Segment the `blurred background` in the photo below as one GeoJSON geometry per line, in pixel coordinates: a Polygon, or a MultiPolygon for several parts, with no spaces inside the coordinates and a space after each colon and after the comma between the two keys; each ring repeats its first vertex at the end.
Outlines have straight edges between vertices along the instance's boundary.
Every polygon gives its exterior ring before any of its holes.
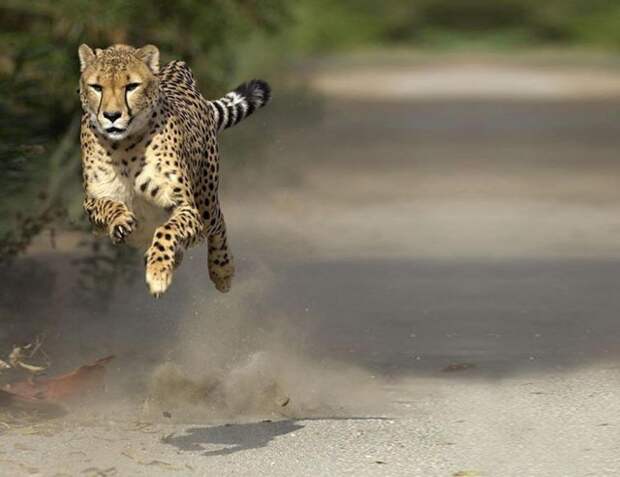
{"type": "MultiPolygon", "coordinates": [[[[1,231],[3,258],[19,253],[33,236],[63,213],[75,221],[81,215],[74,199],[79,194],[76,128],[79,106],[75,93],[78,74],[74,51],[82,41],[99,47],[119,42],[138,45],[149,42],[159,45],[165,61],[181,57],[191,64],[206,95],[217,96],[248,76],[265,76],[274,82],[283,96],[293,88],[308,88],[300,71],[314,71],[316,60],[331,60],[331,64],[340,64],[356,52],[358,65],[372,62],[378,72],[388,63],[407,65],[421,57],[428,59],[452,53],[463,56],[492,52],[499,59],[510,59],[533,53],[541,56],[538,63],[553,63],[574,55],[582,60],[615,62],[614,52],[620,49],[620,6],[608,0],[552,0],[544,2],[525,0],[418,0],[356,1],[304,0],[293,4],[281,0],[208,2],[183,1],[173,6],[165,2],[111,1],[104,4],[77,0],[23,2],[7,0],[0,9],[2,28],[0,66],[2,127],[0,134],[3,188],[1,231]]],[[[274,108],[296,108],[299,102],[280,100],[274,108]]],[[[348,88],[365,88],[352,78],[348,88]]],[[[387,95],[394,85],[390,83],[384,89],[387,95]]],[[[245,160],[231,155],[230,161],[245,160]]]]}
{"type": "MultiPolygon", "coordinates": [[[[523,0],[305,1],[152,2],[8,1],[0,7],[0,146],[1,182],[0,255],[7,278],[1,292],[2,347],[42,332],[63,339],[62,323],[69,306],[83,307],[86,313],[106,313],[130,283],[137,302],[145,300],[138,254],[93,238],[83,217],[78,138],[79,104],[75,91],[78,79],[77,47],[82,41],[99,48],[114,43],[159,45],[164,62],[181,57],[191,65],[206,96],[217,97],[249,77],[264,77],[273,84],[276,99],[267,110],[223,137],[225,209],[231,208],[230,228],[239,260],[240,281],[257,262],[315,292],[325,303],[333,293],[351,293],[355,302],[359,287],[373,289],[373,331],[350,339],[366,351],[389,326],[391,314],[407,328],[416,317],[402,318],[403,310],[379,302],[401,300],[409,313],[415,291],[426,267],[439,266],[450,280],[434,282],[440,297],[449,284],[477,302],[468,329],[478,320],[505,319],[491,311],[478,310],[496,291],[497,260],[508,260],[517,267],[515,280],[544,281],[567,264],[561,260],[618,257],[617,234],[616,98],[620,92],[617,53],[620,49],[620,6],[607,0],[559,0],[544,2],[523,0]],[[553,267],[529,272],[532,262],[542,259],[555,261],[553,267]],[[328,290],[321,290],[316,275],[329,274],[328,290]],[[364,284],[354,281],[366,276],[378,277],[364,284]],[[280,266],[269,260],[276,250],[280,266]]],[[[284,313],[287,300],[304,310],[309,299],[296,290],[278,289],[277,307],[284,313]]],[[[376,350],[378,365],[399,368],[401,359],[386,355],[376,350]]],[[[529,342],[516,341],[514,352],[527,359],[529,342]]],[[[406,341],[399,353],[424,354],[406,341]]],[[[337,338],[332,344],[337,355],[348,346],[337,338]]],[[[180,292],[167,303],[192,299],[180,292]]],[[[581,339],[583,329],[577,326],[573,340],[581,339]]],[[[356,321],[360,304],[348,313],[356,321]]],[[[329,323],[319,332],[332,336],[329,323]]],[[[360,351],[361,361],[373,359],[360,351]]],[[[200,271],[206,289],[206,270],[200,271]]]]}
{"type": "MultiPolygon", "coordinates": [[[[178,329],[170,310],[199,308],[188,284],[190,264],[182,269],[165,304],[152,304],[142,287],[141,261],[136,253],[92,237],[81,209],[76,50],[82,41],[97,47],[118,43],[159,45],[164,62],[181,57],[191,65],[206,96],[217,97],[249,77],[263,77],[272,83],[276,95],[271,107],[224,136],[224,204],[238,261],[240,286],[260,269],[272,275],[271,299],[250,297],[264,304],[263,315],[305,315],[314,303],[312,319],[296,321],[321,343],[317,350],[376,369],[399,373],[411,368],[432,371],[455,360],[488,359],[490,372],[521,359],[528,363],[536,351],[558,355],[552,362],[567,363],[607,351],[619,334],[615,322],[616,301],[610,303],[592,342],[592,315],[583,320],[581,303],[597,302],[613,285],[618,247],[617,99],[619,94],[620,6],[607,0],[486,0],[348,1],[344,0],[159,2],[5,1],[0,8],[0,139],[1,173],[0,257],[5,277],[0,298],[0,349],[42,333],[67,356],[117,348],[130,316],[160,316],[156,330],[178,329]],[[90,341],[92,316],[98,324],[119,320],[97,343],[90,341]],[[545,329],[557,320],[570,320],[563,337],[549,336],[545,329]],[[77,339],[67,330],[86,317],[84,336],[77,339]],[[430,334],[427,342],[411,342],[419,325],[430,334]],[[566,343],[579,343],[583,350],[563,350],[566,343]],[[537,316],[547,306],[556,307],[551,315],[537,316]]],[[[201,251],[194,251],[199,291],[210,289],[201,251]]]]}
{"type": "MultiPolygon", "coordinates": [[[[348,398],[329,394],[339,383],[364,381],[348,367],[385,380],[423,379],[428,397],[456,375],[486,380],[555,375],[587,369],[592,381],[571,381],[572,390],[617,382],[617,373],[609,377],[620,349],[620,199],[618,151],[620,144],[620,3],[608,0],[298,0],[158,1],[4,0],[0,8],[0,266],[0,352],[43,335],[55,369],[67,369],[83,359],[116,354],[119,387],[143,397],[153,367],[168,359],[190,370],[232,370],[255,352],[275,353],[264,363],[291,363],[273,378],[293,396],[297,414],[337,413],[338,407],[320,407],[331,399],[346,409],[348,398]],[[182,58],[191,66],[206,98],[218,97],[252,76],[267,79],[275,90],[272,104],[223,136],[223,205],[238,272],[230,295],[218,295],[209,282],[204,248],[194,248],[176,274],[171,290],[158,302],[147,296],[139,254],[92,237],[81,209],[77,46],[84,42],[95,48],[117,43],[158,45],[164,62],[182,58]],[[315,388],[293,377],[313,376],[315,388]]],[[[508,402],[524,388],[509,388],[505,394],[490,396],[490,402],[508,402]]],[[[471,425],[483,434],[502,411],[471,425]]],[[[563,459],[579,459],[578,444],[567,442],[563,459]]],[[[593,469],[603,461],[592,452],[593,469]]],[[[453,405],[444,401],[446,416],[453,405]]]]}

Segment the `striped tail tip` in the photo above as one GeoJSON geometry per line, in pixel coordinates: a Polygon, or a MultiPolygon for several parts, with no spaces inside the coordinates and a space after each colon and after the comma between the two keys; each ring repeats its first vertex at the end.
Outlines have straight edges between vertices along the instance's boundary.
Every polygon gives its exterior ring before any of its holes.
{"type": "Polygon", "coordinates": [[[254,79],[240,85],[234,90],[228,93],[223,97],[217,100],[211,102],[217,121],[218,131],[221,131],[237,124],[258,109],[266,105],[271,100],[271,88],[267,82],[258,79],[254,79]]]}

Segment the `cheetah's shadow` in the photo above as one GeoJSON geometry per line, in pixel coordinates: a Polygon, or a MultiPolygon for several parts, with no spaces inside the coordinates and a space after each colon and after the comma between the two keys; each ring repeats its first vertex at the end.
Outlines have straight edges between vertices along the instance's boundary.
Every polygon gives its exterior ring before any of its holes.
{"type": "MultiPolygon", "coordinates": [[[[226,447],[219,449],[205,451],[200,455],[207,456],[224,456],[247,450],[265,447],[275,438],[303,429],[304,425],[295,420],[272,421],[236,424],[229,424],[206,427],[194,427],[186,429],[185,434],[166,438],[165,443],[173,446],[182,451],[204,451],[204,445],[214,444],[226,447]]],[[[326,418],[304,419],[304,421],[311,420],[382,420],[387,418],[375,417],[354,417],[350,418],[326,418]]]]}

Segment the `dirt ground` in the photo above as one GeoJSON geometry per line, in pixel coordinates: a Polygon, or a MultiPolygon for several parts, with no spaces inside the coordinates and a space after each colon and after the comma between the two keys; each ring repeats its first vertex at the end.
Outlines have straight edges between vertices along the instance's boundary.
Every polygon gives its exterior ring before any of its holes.
{"type": "Polygon", "coordinates": [[[237,275],[230,295],[219,295],[208,280],[205,249],[189,252],[168,295],[156,302],[149,298],[140,277],[133,285],[119,286],[104,306],[87,308],[75,299],[71,264],[76,242],[67,240],[53,251],[41,239],[13,279],[21,288],[35,280],[47,282],[46,292],[19,300],[29,323],[3,333],[27,335],[45,327],[48,350],[58,371],[109,354],[118,356],[109,368],[107,393],[70,408],[66,416],[3,430],[0,440],[0,474],[59,476],[191,475],[304,476],[613,476],[620,474],[620,201],[619,124],[620,72],[610,68],[577,65],[561,66],[460,59],[444,62],[404,62],[334,65],[304,71],[314,92],[283,100],[225,137],[225,154],[244,156],[244,166],[225,164],[224,210],[237,263],[237,275]]]}

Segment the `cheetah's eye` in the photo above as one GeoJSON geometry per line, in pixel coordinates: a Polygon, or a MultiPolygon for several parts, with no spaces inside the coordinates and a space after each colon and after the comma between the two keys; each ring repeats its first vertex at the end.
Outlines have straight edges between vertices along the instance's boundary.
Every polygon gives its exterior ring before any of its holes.
{"type": "Polygon", "coordinates": [[[139,87],[141,83],[128,83],[125,88],[127,92],[133,91],[134,90],[138,87],[139,87]]]}
{"type": "Polygon", "coordinates": [[[95,91],[99,93],[102,92],[102,86],[98,84],[89,84],[89,87],[93,89],[95,91]]]}

